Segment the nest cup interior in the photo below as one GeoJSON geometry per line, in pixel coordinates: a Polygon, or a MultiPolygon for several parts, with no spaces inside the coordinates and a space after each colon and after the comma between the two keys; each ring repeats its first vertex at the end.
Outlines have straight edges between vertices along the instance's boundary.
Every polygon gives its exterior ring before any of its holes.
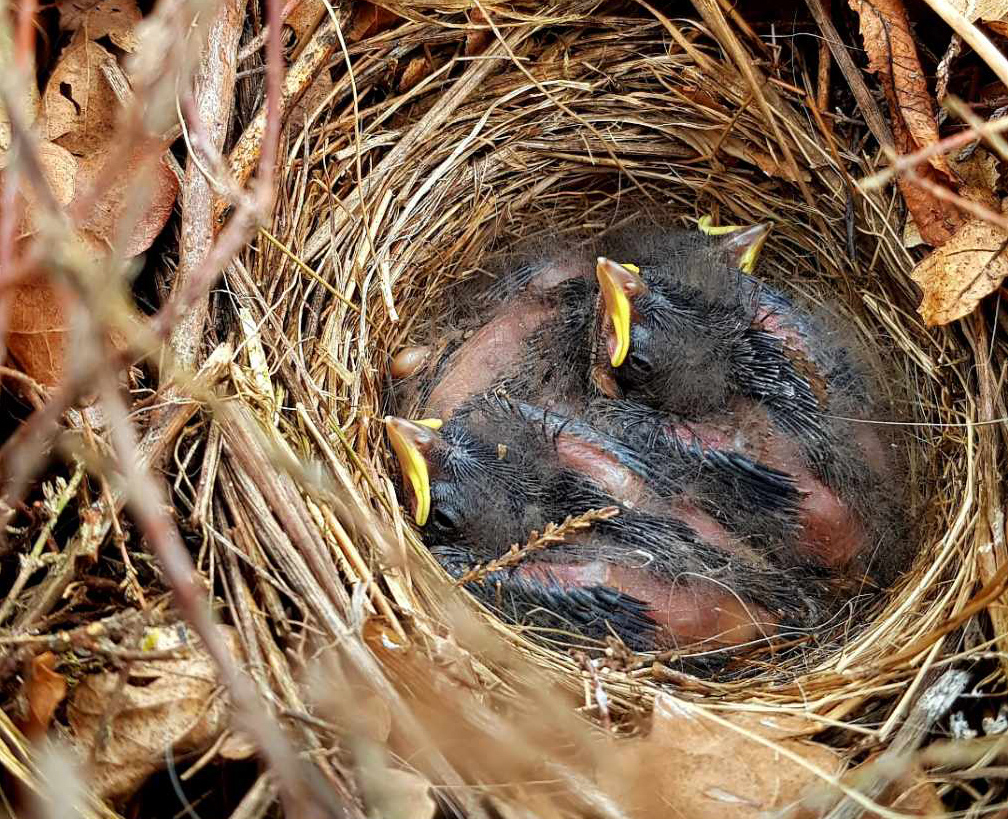
{"type": "MultiPolygon", "coordinates": [[[[868,697],[864,674],[911,680],[936,644],[931,638],[963,609],[983,568],[977,564],[971,508],[977,503],[978,433],[961,422],[976,415],[968,371],[974,354],[967,339],[948,330],[924,330],[915,315],[916,296],[907,276],[914,260],[902,243],[903,211],[892,189],[861,194],[850,183],[873,171],[872,157],[854,148],[864,129],[823,131],[806,109],[803,74],[787,77],[789,85],[760,82],[757,91],[720,47],[738,35],[685,21],[658,21],[642,10],[583,14],[579,5],[561,3],[549,26],[515,25],[491,40],[482,60],[465,61],[400,96],[379,97],[373,106],[358,100],[360,137],[333,125],[354,108],[349,95],[318,110],[291,145],[287,173],[289,212],[282,214],[288,245],[346,298],[333,298],[276,253],[262,253],[249,263],[285,270],[276,283],[301,292],[283,323],[300,329],[305,367],[320,389],[318,411],[331,428],[340,428],[379,480],[360,483],[374,505],[368,513],[394,522],[407,554],[410,582],[388,597],[422,624],[441,627],[449,609],[444,575],[399,510],[387,511],[399,471],[378,423],[388,407],[389,358],[451,312],[455,285],[478,272],[492,253],[551,235],[603,231],[647,209],[687,228],[708,213],[720,224],[776,223],[756,271],[760,278],[840,310],[874,349],[893,360],[906,384],[894,401],[894,422],[907,422],[908,479],[916,499],[915,558],[895,587],[855,619],[840,620],[831,638],[785,653],[742,685],[707,681],[696,685],[725,697],[806,702],[868,697]],[[333,189],[304,184],[308,175],[324,173],[333,189]],[[348,306],[359,292],[362,312],[348,306]]],[[[543,667],[569,677],[574,661],[527,640],[470,603],[471,609],[543,667]]],[[[414,21],[393,32],[399,45],[447,35],[435,23],[414,21]]],[[[377,62],[392,60],[388,37],[360,46],[377,62]]],[[[630,700],[655,689],[638,677],[623,692],[630,700]]],[[[388,560],[371,553],[371,569],[380,575],[388,560]]]]}

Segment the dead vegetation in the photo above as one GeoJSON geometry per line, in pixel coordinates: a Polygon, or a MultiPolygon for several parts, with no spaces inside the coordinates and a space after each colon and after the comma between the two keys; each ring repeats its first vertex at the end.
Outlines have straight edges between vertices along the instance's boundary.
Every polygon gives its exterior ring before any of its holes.
{"type": "MultiPolygon", "coordinates": [[[[780,19],[710,0],[662,11],[642,2],[318,4],[164,2],[142,12],[128,3],[58,4],[56,24],[26,0],[3,12],[1,102],[0,264],[11,365],[3,370],[10,419],[2,451],[6,536],[0,548],[1,803],[13,814],[113,816],[118,808],[161,817],[189,807],[201,814],[319,816],[651,816],[671,805],[692,816],[934,815],[956,808],[973,817],[1005,810],[999,706],[1004,702],[1007,562],[1002,491],[1005,448],[1002,170],[1005,85],[1007,79],[969,21],[932,0],[950,55],[925,82],[913,25],[940,27],[937,16],[911,21],[899,0],[831,9],[815,0],[780,19]],[[546,650],[483,613],[440,571],[402,515],[381,427],[390,357],[450,305],[451,287],[515,240],[610,227],[642,210],[735,223],[775,221],[761,272],[809,295],[840,300],[867,338],[902,364],[909,390],[898,418],[915,441],[910,478],[925,501],[918,561],[890,597],[864,620],[838,619],[830,641],[804,640],[752,663],[744,678],[715,681],[684,675],[674,654],[636,657],[615,645],[595,658],[546,650]],[[988,62],[959,70],[965,43],[988,62]],[[74,762],[53,747],[76,747],[74,762]]],[[[1004,12],[974,8],[973,21],[1003,22],[1004,12]]]]}

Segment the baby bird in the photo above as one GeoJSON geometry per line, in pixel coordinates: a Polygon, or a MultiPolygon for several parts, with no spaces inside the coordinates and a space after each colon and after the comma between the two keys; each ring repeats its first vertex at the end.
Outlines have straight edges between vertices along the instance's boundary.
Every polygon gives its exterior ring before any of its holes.
{"type": "Polygon", "coordinates": [[[460,300],[475,303],[479,309],[475,318],[481,324],[444,340],[437,355],[434,345],[408,346],[393,358],[389,371],[399,383],[400,398],[396,403],[415,416],[448,418],[468,399],[501,388],[528,393],[541,367],[556,358],[546,359],[536,354],[544,347],[542,339],[555,335],[563,301],[578,297],[567,296],[563,284],[572,279],[588,280],[591,271],[583,266],[577,269],[563,260],[540,260],[525,261],[488,289],[460,294],[460,300]]]}
{"type": "Polygon", "coordinates": [[[478,597],[512,621],[549,629],[559,629],[596,640],[615,633],[632,648],[645,649],[698,642],[724,646],[763,640],[787,625],[809,622],[819,608],[810,579],[770,565],[746,539],[730,532],[685,494],[668,497],[641,477],[635,453],[583,425],[557,431],[537,408],[489,401],[449,420],[439,431],[394,417],[385,420],[427,543],[449,572],[458,577],[474,564],[493,560],[549,523],[594,509],[617,506],[617,517],[596,522],[590,531],[526,557],[516,568],[495,572],[472,586],[478,597]]]}
{"type": "Polygon", "coordinates": [[[699,642],[722,647],[762,641],[791,627],[813,627],[840,604],[851,584],[888,583],[899,569],[906,539],[898,471],[891,446],[871,424],[882,392],[877,370],[841,324],[750,276],[771,225],[729,229],[717,236],[634,225],[591,243],[550,248],[550,252],[513,257],[504,274],[455,301],[473,307],[461,330],[443,334],[436,344],[404,350],[392,360],[391,374],[400,381],[398,412],[428,421],[385,420],[403,475],[403,490],[427,545],[453,576],[493,560],[553,522],[612,505],[618,514],[543,550],[529,553],[515,566],[479,575],[467,585],[480,599],[512,622],[598,641],[613,633],[637,650],[699,642]]]}
{"type": "Polygon", "coordinates": [[[845,426],[836,416],[870,417],[871,368],[856,358],[854,338],[736,267],[738,258],[748,258],[764,240],[770,224],[738,230],[713,243],[698,234],[665,238],[640,235],[639,264],[627,266],[600,256],[597,271],[606,317],[606,346],[619,392],[677,417],[695,420],[726,409],[739,396],[765,406],[778,429],[796,439],[820,479],[837,488],[877,453],[880,446],[870,425],[845,426]],[[845,447],[859,449],[858,454],[840,451],[845,447]]]}

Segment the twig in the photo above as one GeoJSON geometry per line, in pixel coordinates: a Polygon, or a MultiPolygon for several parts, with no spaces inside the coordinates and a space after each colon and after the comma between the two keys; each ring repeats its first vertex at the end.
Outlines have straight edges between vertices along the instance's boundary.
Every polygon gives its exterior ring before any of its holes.
{"type": "Polygon", "coordinates": [[[283,71],[279,20],[279,0],[267,0],[268,18],[274,22],[267,40],[266,104],[260,113],[264,119],[262,149],[259,159],[259,171],[252,195],[241,199],[236,212],[203,257],[203,261],[186,280],[178,283],[168,301],[150,322],[156,334],[164,338],[175,332],[179,321],[201,300],[205,298],[227,264],[238,252],[261,221],[268,217],[275,194],[274,185],[276,153],[279,137],[282,112],[280,108],[281,80],[283,71]]]}
{"type": "Polygon", "coordinates": [[[472,582],[481,580],[491,573],[505,569],[518,564],[528,555],[565,541],[571,534],[589,528],[598,521],[610,519],[619,513],[619,509],[613,506],[569,516],[560,525],[548,524],[542,534],[534,530],[525,545],[514,544],[505,554],[498,558],[470,569],[453,582],[456,587],[472,582]]]}
{"type": "Polygon", "coordinates": [[[821,0],[806,0],[807,5],[849,86],[870,130],[881,147],[895,145],[892,132],[866,84],[860,70],[854,63],[821,0]]]}
{"type": "Polygon", "coordinates": [[[1004,55],[987,37],[980,29],[968,20],[954,7],[946,0],[926,0],[927,4],[965,41],[969,44],[1001,81],[1004,85],[1008,86],[1008,60],[1004,55]]]}
{"type": "Polygon", "coordinates": [[[32,548],[28,554],[22,556],[19,572],[0,607],[0,625],[10,616],[28,580],[39,566],[39,559],[45,546],[48,542],[54,527],[63,511],[75,493],[84,473],[83,465],[78,463],[70,479],[56,497],[48,503],[49,516],[37,536],[32,548]]]}
{"type": "Polygon", "coordinates": [[[828,109],[830,85],[830,69],[831,65],[830,48],[828,43],[824,37],[819,43],[816,102],[819,112],[826,112],[828,109]]]}
{"type": "MultiPolygon", "coordinates": [[[[208,42],[194,81],[195,114],[208,144],[203,149],[219,153],[225,140],[234,102],[236,64],[235,57],[241,30],[243,4],[238,0],[225,0],[219,6],[208,32],[208,42]]],[[[201,171],[194,157],[189,156],[180,193],[181,217],[178,265],[173,286],[176,292],[185,290],[206,263],[216,233],[212,210],[214,198],[210,183],[201,171]]],[[[195,301],[171,328],[169,343],[180,366],[191,369],[197,365],[200,348],[204,340],[203,330],[208,316],[208,305],[205,299],[195,301]]]]}
{"type": "MultiPolygon", "coordinates": [[[[916,750],[935,724],[952,706],[960,694],[965,690],[970,678],[969,673],[959,670],[949,670],[934,682],[916,701],[906,719],[884,752],[863,771],[856,772],[850,783],[860,794],[869,799],[877,797],[896,779],[903,774],[910,762],[910,754],[916,750]]],[[[830,811],[825,819],[854,819],[862,815],[863,804],[854,802],[849,794],[830,811]]]]}
{"type": "MultiPolygon", "coordinates": [[[[277,104],[269,104],[269,109],[276,112],[277,127],[328,61],[337,45],[336,23],[330,18],[323,21],[300,54],[291,65],[283,82],[282,88],[276,88],[277,104]]],[[[251,175],[253,169],[259,162],[261,174],[262,159],[264,155],[274,156],[276,151],[267,149],[273,136],[268,132],[266,117],[267,106],[263,105],[248,125],[231,151],[228,160],[232,175],[237,184],[243,184],[251,175]]],[[[215,204],[214,217],[219,222],[228,204],[219,201],[215,204]]],[[[346,4],[340,4],[339,23],[345,23],[349,15],[346,4]]]]}
{"type": "MultiPolygon", "coordinates": [[[[108,55],[101,58],[99,67],[121,106],[125,108],[136,104],[135,97],[129,79],[114,57],[108,55]]],[[[161,155],[161,159],[172,171],[181,184],[184,178],[184,171],[172,152],[166,148],[161,155]]],[[[165,142],[166,146],[173,140],[166,138],[165,142]]]]}
{"type": "Polygon", "coordinates": [[[919,165],[930,158],[937,155],[947,153],[974,141],[995,135],[1008,130],[1008,116],[986,122],[981,126],[965,130],[925,146],[913,153],[901,155],[891,155],[891,164],[884,169],[861,180],[857,185],[865,191],[877,189],[885,185],[895,176],[919,165]]]}

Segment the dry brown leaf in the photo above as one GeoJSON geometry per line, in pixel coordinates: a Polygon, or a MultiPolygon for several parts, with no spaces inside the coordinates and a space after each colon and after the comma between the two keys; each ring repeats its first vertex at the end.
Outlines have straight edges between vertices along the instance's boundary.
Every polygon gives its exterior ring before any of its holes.
{"type": "MultiPolygon", "coordinates": [[[[926,76],[920,64],[913,35],[901,0],[849,0],[850,6],[860,15],[860,29],[869,62],[869,70],[877,74],[889,101],[893,117],[902,119],[911,135],[915,149],[933,144],[939,139],[933,98],[928,88],[926,76]]],[[[929,159],[932,166],[948,178],[953,178],[944,155],[939,154],[929,159]]]]}
{"type": "Polygon", "coordinates": [[[357,9],[346,37],[347,41],[353,43],[391,28],[401,20],[399,16],[381,6],[368,2],[357,3],[357,9]]]}
{"type": "MultiPolygon", "coordinates": [[[[23,371],[40,383],[51,387],[60,381],[64,368],[68,322],[64,294],[58,291],[40,270],[32,276],[29,271],[21,270],[24,279],[12,290],[8,304],[7,349],[23,371]]],[[[48,141],[37,145],[38,159],[53,197],[63,206],[71,201],[75,192],[77,160],[65,149],[48,141]]],[[[18,227],[19,235],[31,234],[38,226],[40,217],[38,196],[29,187],[23,200],[18,227]]],[[[18,243],[16,251],[22,258],[29,250],[29,239],[18,243]]]]}
{"type": "Polygon", "coordinates": [[[77,44],[87,40],[96,41],[106,36],[115,45],[127,52],[133,52],[137,46],[137,41],[134,31],[142,16],[135,0],[100,0],[92,6],[89,2],[82,8],[68,3],[59,6],[61,29],[75,33],[70,43],[77,44]]]}
{"type": "Polygon", "coordinates": [[[923,298],[918,311],[928,326],[943,325],[971,313],[981,299],[997,288],[1008,274],[1008,234],[998,228],[980,220],[973,219],[962,226],[947,242],[918,264],[910,275],[923,291],[923,298]]]}
{"type": "Polygon", "coordinates": [[[78,190],[89,191],[110,162],[118,171],[99,199],[93,204],[81,226],[106,246],[114,246],[128,258],[146,251],[163,228],[171,214],[179,191],[179,179],[161,158],[148,162],[136,151],[128,158],[118,156],[115,144],[109,144],[79,159],[78,190]],[[121,248],[116,243],[128,217],[134,219],[131,233],[121,248]]]}
{"type": "Polygon", "coordinates": [[[295,50],[295,55],[316,29],[322,18],[326,13],[325,5],[319,0],[301,0],[291,10],[284,22],[285,26],[289,26],[293,32],[294,39],[298,46],[295,50]]]}
{"type": "Polygon", "coordinates": [[[1008,37],[1008,21],[1000,20],[985,21],[985,23],[988,27],[997,34],[1001,36],[1008,37]]]}
{"type": "Polygon", "coordinates": [[[45,118],[46,136],[77,155],[83,155],[102,148],[112,137],[117,114],[118,102],[101,69],[103,61],[114,61],[114,56],[94,42],[86,41],[68,46],[62,54],[47,84],[43,97],[43,110],[45,118]]]}
{"type": "Polygon", "coordinates": [[[905,222],[902,239],[904,248],[911,248],[919,246],[925,243],[916,224],[911,213],[905,222]]]}
{"type": "Polygon", "coordinates": [[[979,20],[986,21],[998,21],[1008,16],[1008,0],[950,0],[950,4],[971,22],[979,20]]]}
{"type": "Polygon", "coordinates": [[[290,118],[292,123],[296,123],[300,129],[307,118],[311,117],[332,91],[334,84],[329,68],[324,67],[315,78],[293,108],[290,118]]]}
{"type": "MultiPolygon", "coordinates": [[[[163,767],[167,749],[177,754],[202,751],[211,745],[227,726],[229,715],[228,703],[221,693],[215,665],[202,646],[194,646],[185,659],[138,661],[129,665],[127,678],[120,687],[119,675],[114,672],[90,675],[82,679],[74,691],[67,711],[76,746],[82,757],[93,758],[91,786],[100,798],[119,798],[131,794],[153,773],[163,767]]],[[[241,654],[239,638],[234,629],[222,628],[221,632],[233,656],[240,661],[241,654]]]]}
{"type": "Polygon", "coordinates": [[[415,86],[423,79],[430,74],[432,67],[430,62],[425,56],[414,58],[409,62],[404,70],[399,82],[399,89],[400,93],[407,91],[415,86]]]}
{"type": "MultiPolygon", "coordinates": [[[[909,176],[899,176],[897,182],[899,189],[918,229],[923,241],[935,247],[943,245],[963,223],[963,219],[958,210],[951,205],[937,198],[909,176]]],[[[915,149],[912,137],[902,119],[894,116],[891,120],[897,152],[907,154],[915,149]]],[[[938,173],[931,165],[923,164],[914,169],[916,174],[934,184],[941,184],[938,173]]]]}
{"type": "Polygon", "coordinates": [[[56,656],[51,652],[45,652],[33,657],[28,666],[25,677],[24,693],[27,706],[27,715],[20,725],[21,730],[29,740],[39,740],[47,731],[55,711],[66,695],[67,685],[64,676],[55,670],[56,656]]]}
{"type": "Polygon", "coordinates": [[[257,753],[258,747],[254,740],[247,734],[243,732],[230,732],[216,749],[219,757],[225,760],[236,761],[250,759],[257,753]]]}
{"type": "Polygon", "coordinates": [[[61,381],[65,366],[69,322],[67,294],[53,286],[48,277],[40,274],[29,278],[13,289],[8,305],[7,349],[21,370],[45,386],[55,386],[61,381]]]}
{"type": "MultiPolygon", "coordinates": [[[[37,119],[41,105],[41,96],[35,82],[24,84],[19,84],[18,92],[25,94],[24,102],[26,119],[30,125],[37,119]]],[[[6,166],[6,154],[10,147],[12,135],[11,122],[4,106],[0,101],[0,169],[6,166]]]]}
{"type": "Polygon", "coordinates": [[[366,796],[370,815],[382,817],[386,819],[431,819],[435,814],[437,806],[430,794],[430,782],[418,775],[404,770],[386,768],[382,770],[369,772],[373,779],[365,786],[366,796]]]}
{"type": "MultiPolygon", "coordinates": [[[[749,142],[730,136],[723,138],[721,134],[713,131],[688,128],[679,131],[679,137],[693,148],[701,155],[706,155],[715,150],[759,168],[767,176],[781,178],[795,183],[798,179],[787,165],[770,154],[757,148],[749,142]]],[[[811,178],[807,172],[802,176],[806,182],[811,178]]]]}
{"type": "MultiPolygon", "coordinates": [[[[999,179],[999,158],[991,152],[978,147],[963,160],[959,160],[953,157],[949,159],[952,169],[967,187],[983,189],[989,192],[992,197],[999,179]]],[[[998,210],[997,205],[993,209],[998,210]]]]}
{"type": "MultiPolygon", "coordinates": [[[[489,29],[475,29],[467,32],[466,36],[464,52],[466,56],[473,56],[483,52],[490,41],[492,33],[489,29]]],[[[470,23],[478,25],[487,25],[487,19],[480,8],[475,6],[467,11],[467,13],[470,23]]]]}
{"type": "MultiPolygon", "coordinates": [[[[945,816],[947,812],[933,782],[929,781],[919,767],[915,765],[906,774],[894,783],[883,795],[881,802],[892,810],[906,816],[937,817],[945,816]]],[[[876,819],[877,813],[872,812],[865,815],[871,819],[876,819]]]]}
{"type": "MultiPolygon", "coordinates": [[[[693,819],[755,819],[799,800],[805,788],[818,779],[814,774],[780,753],[732,729],[721,726],[698,714],[695,707],[664,693],[655,700],[653,729],[647,738],[613,743],[599,764],[599,782],[632,817],[687,816],[693,819]]],[[[811,721],[796,715],[771,716],[756,714],[716,712],[739,729],[774,742],[832,777],[845,767],[838,754],[826,747],[794,737],[814,731],[811,721]]]]}
{"type": "MultiPolygon", "coordinates": [[[[72,201],[76,191],[76,182],[78,167],[78,160],[64,148],[51,142],[39,142],[36,147],[38,161],[51,193],[58,204],[65,205],[72,201]]],[[[22,232],[28,232],[37,228],[39,216],[39,198],[30,186],[26,186],[25,194],[26,198],[24,217],[21,224],[22,232]]]]}

